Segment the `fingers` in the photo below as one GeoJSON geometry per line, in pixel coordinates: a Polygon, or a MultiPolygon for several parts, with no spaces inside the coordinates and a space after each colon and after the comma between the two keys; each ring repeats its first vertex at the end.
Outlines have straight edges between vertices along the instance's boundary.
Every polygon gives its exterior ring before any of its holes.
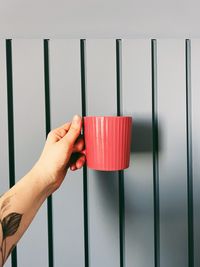
{"type": "Polygon", "coordinates": [[[73,171],[79,169],[84,165],[86,160],[85,155],[81,154],[81,155],[79,154],[77,158],[75,159],[77,160],[72,160],[70,165],[70,169],[73,171]]]}
{"type": "Polygon", "coordinates": [[[71,124],[71,122],[66,122],[66,123],[62,125],[59,127],[57,128],[63,128],[67,130],[68,130],[71,124]]]}
{"type": "Polygon", "coordinates": [[[73,151],[71,152],[81,152],[83,150],[84,146],[84,140],[82,135],[80,135],[76,141],[73,147],[73,151]]]}
{"type": "Polygon", "coordinates": [[[54,143],[58,141],[64,137],[69,129],[71,124],[71,122],[68,122],[64,124],[59,127],[54,129],[50,131],[47,137],[47,141],[45,142],[50,143],[54,143]]]}
{"type": "Polygon", "coordinates": [[[68,122],[59,127],[53,130],[54,134],[58,137],[58,140],[62,139],[66,134],[68,131],[71,125],[71,122],[68,122]]]}
{"type": "Polygon", "coordinates": [[[82,120],[80,116],[79,115],[75,115],[73,118],[72,122],[67,133],[61,140],[61,142],[68,146],[69,148],[73,149],[74,144],[77,139],[79,136],[81,132],[82,122],[82,120]]]}

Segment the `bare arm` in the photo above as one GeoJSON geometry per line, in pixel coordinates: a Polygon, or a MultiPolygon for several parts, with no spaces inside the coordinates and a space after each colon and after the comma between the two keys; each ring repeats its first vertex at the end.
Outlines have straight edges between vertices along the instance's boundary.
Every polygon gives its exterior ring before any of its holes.
{"type": "Polygon", "coordinates": [[[13,187],[1,197],[0,202],[0,216],[1,220],[0,239],[1,245],[0,261],[2,266],[5,261],[17,242],[21,237],[31,222],[36,213],[41,205],[47,197],[48,189],[47,191],[46,186],[40,178],[37,173],[33,168],[29,173],[28,173],[13,187]]]}
{"type": "Polygon", "coordinates": [[[10,190],[0,197],[0,266],[3,266],[11,252],[30,224],[42,204],[46,199],[50,195],[57,189],[59,188],[66,174],[69,167],[73,170],[80,168],[85,164],[85,156],[79,153],[83,148],[84,145],[82,137],[80,137],[81,125],[81,119],[79,116],[79,121],[76,123],[68,123],[50,132],[47,139],[42,153],[39,159],[30,171],[13,186],[10,190]]]}

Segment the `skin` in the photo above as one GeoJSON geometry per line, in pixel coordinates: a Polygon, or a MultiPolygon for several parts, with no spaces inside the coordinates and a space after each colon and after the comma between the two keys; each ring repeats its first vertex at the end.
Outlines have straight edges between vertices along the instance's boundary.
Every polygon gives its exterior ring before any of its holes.
{"type": "Polygon", "coordinates": [[[68,122],[58,128],[54,129],[48,134],[47,139],[42,152],[38,160],[29,172],[16,183],[13,187],[0,197],[0,266],[3,266],[6,260],[14,247],[23,235],[35,216],[38,210],[47,198],[49,196],[60,187],[69,169],[72,171],[79,169],[85,164],[85,155],[80,153],[84,148],[84,141],[81,135],[82,119],[79,115],[74,115],[72,122],[68,122]]]}

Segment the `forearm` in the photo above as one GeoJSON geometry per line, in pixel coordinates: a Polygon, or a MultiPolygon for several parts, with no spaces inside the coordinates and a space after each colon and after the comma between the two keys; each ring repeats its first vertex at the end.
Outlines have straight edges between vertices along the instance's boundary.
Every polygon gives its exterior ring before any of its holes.
{"type": "Polygon", "coordinates": [[[0,197],[0,267],[4,264],[11,251],[27,229],[40,207],[47,197],[59,188],[65,177],[70,165],[71,170],[75,170],[82,167],[85,162],[85,157],[81,153],[79,156],[73,157],[72,153],[78,153],[82,151],[84,146],[83,138],[80,136],[81,132],[82,120],[80,116],[76,115],[70,123],[68,122],[61,126],[53,130],[49,133],[43,150],[39,159],[32,169],[18,182],[10,190],[0,197]]]}
{"type": "Polygon", "coordinates": [[[39,177],[39,173],[37,172],[37,168],[33,167],[27,174],[8,191],[0,198],[0,266],[4,266],[3,265],[12,250],[16,244],[28,227],[42,204],[48,196],[51,193],[52,189],[51,185],[44,184],[46,180],[41,177],[39,177]]]}

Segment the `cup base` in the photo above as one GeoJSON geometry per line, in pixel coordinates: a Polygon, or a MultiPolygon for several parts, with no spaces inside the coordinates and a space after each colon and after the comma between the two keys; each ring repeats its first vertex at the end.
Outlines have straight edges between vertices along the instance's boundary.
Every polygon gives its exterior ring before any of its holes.
{"type": "Polygon", "coordinates": [[[111,168],[107,169],[103,168],[96,168],[89,166],[87,166],[88,168],[93,170],[100,171],[117,171],[124,170],[130,167],[128,166],[130,165],[126,166],[123,168],[117,169],[119,168],[111,168]]]}

